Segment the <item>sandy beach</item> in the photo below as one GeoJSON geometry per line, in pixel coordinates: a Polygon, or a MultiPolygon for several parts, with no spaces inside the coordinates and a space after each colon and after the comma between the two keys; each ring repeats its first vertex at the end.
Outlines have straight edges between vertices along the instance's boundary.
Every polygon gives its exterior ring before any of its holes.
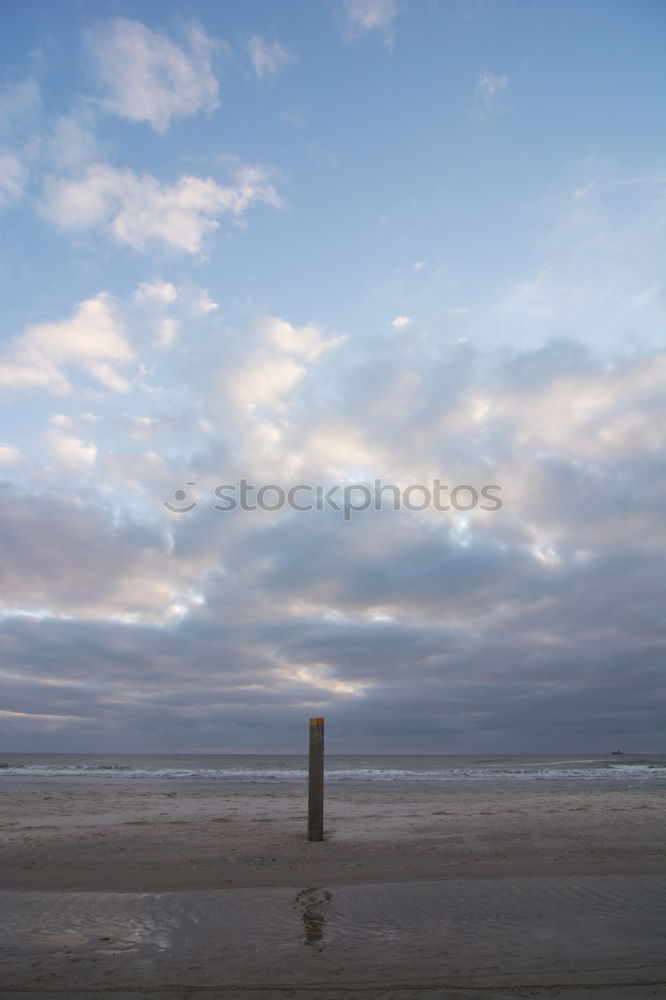
{"type": "Polygon", "coordinates": [[[67,783],[16,790],[6,785],[0,801],[0,888],[79,890],[144,891],[364,883],[475,877],[666,873],[666,845],[663,837],[666,797],[652,790],[619,790],[575,792],[516,790],[509,795],[495,791],[422,797],[418,792],[398,798],[387,792],[326,795],[325,841],[311,844],[306,839],[306,799],[298,794],[191,794],[132,787],[130,783],[110,788],[80,779],[67,783]]]}
{"type": "Polygon", "coordinates": [[[666,803],[662,794],[648,789],[575,792],[517,789],[509,795],[488,789],[451,795],[329,794],[326,800],[326,839],[319,844],[306,841],[306,798],[296,794],[192,794],[128,782],[113,784],[81,780],[4,786],[1,802],[0,906],[4,915],[0,995],[10,997],[63,995],[80,998],[160,996],[193,1000],[200,995],[276,1000],[301,996],[387,1000],[391,997],[515,997],[590,998],[605,995],[631,1000],[663,996],[666,989],[666,939],[662,906],[666,883],[663,833],[666,803]]]}

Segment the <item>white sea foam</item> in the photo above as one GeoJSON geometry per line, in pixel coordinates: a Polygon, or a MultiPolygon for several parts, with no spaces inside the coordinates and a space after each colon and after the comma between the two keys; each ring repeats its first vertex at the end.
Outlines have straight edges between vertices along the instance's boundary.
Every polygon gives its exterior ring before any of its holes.
{"type": "MultiPolygon", "coordinates": [[[[666,776],[664,757],[642,758],[632,761],[605,760],[598,758],[581,758],[569,760],[483,760],[458,766],[454,758],[441,758],[435,766],[408,766],[409,758],[402,758],[406,766],[382,766],[378,759],[369,764],[366,758],[328,761],[325,779],[332,784],[372,785],[472,783],[551,782],[565,781],[581,783],[656,782],[666,776]]],[[[233,786],[283,784],[301,786],[307,778],[307,767],[293,765],[293,759],[265,762],[228,765],[219,757],[215,758],[216,766],[180,766],[177,760],[165,762],[140,758],[131,762],[90,760],[81,759],[71,763],[62,760],[34,759],[42,755],[25,755],[26,760],[18,760],[13,756],[0,770],[0,781],[4,778],[93,778],[107,780],[138,780],[221,783],[233,786]]]]}

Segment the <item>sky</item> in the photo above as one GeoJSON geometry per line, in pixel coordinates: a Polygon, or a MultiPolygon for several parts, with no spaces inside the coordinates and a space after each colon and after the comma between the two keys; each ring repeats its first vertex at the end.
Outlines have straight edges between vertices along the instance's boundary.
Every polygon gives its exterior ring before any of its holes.
{"type": "Polygon", "coordinates": [[[664,750],[664,305],[664,3],[654,0],[217,0],[5,0],[0,6],[0,752],[304,752],[309,716],[325,716],[328,750],[339,753],[554,753],[659,752],[664,750]]]}

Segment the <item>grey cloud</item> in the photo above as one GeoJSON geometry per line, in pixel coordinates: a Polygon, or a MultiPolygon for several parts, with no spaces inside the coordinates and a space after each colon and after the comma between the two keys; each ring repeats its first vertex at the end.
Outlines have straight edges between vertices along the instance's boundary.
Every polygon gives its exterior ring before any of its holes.
{"type": "MultiPolygon", "coordinates": [[[[114,521],[111,513],[71,497],[29,493],[4,483],[0,489],[0,518],[3,573],[2,594],[5,605],[11,608],[45,609],[66,612],[76,609],[80,613],[101,611],[105,606],[116,611],[129,610],[130,600],[122,598],[122,587],[135,581],[139,585],[130,602],[135,611],[141,607],[140,581],[153,577],[166,550],[165,540],[153,525],[127,518],[114,521]]],[[[145,607],[155,607],[155,599],[144,593],[145,607]]]]}
{"type": "MultiPolygon", "coordinates": [[[[417,366],[420,380],[398,408],[387,405],[399,380],[403,354],[382,351],[374,369],[371,357],[346,347],[325,361],[330,387],[317,404],[315,419],[325,425],[339,405],[372,442],[387,446],[398,470],[408,464],[484,476],[503,469],[505,507],[482,518],[386,511],[360,513],[347,525],[336,511],[273,515],[214,512],[210,493],[191,515],[167,515],[155,496],[159,517],[112,519],[93,491],[78,499],[22,494],[7,485],[3,495],[5,565],[10,600],[29,599],[72,618],[6,617],[2,634],[5,711],[28,714],[7,717],[16,748],[78,748],[88,739],[113,751],[121,741],[133,749],[293,750],[301,747],[303,720],[314,712],[328,716],[332,745],[340,751],[400,750],[456,752],[603,750],[620,742],[646,749],[658,747],[663,698],[659,657],[663,560],[656,529],[663,492],[649,422],[637,424],[637,438],[599,432],[628,410],[652,415],[659,369],[634,359],[608,368],[575,346],[560,342],[522,356],[443,351],[417,366]],[[499,414],[460,424],[448,434],[433,435],[434,420],[451,420],[477,396],[499,414]],[[127,594],[162,624],[115,622],[110,617],[127,606],[127,594]],[[569,407],[589,400],[596,423],[576,424],[569,407]],[[171,599],[183,601],[182,617],[164,617],[171,599]],[[68,717],[43,723],[30,713],[68,717]],[[155,580],[167,588],[149,593],[155,580]]],[[[204,494],[216,476],[243,474],[245,456],[242,420],[178,466],[178,475],[193,475],[204,494]]],[[[284,460],[306,439],[304,401],[315,396],[306,379],[272,418],[285,429],[284,460]]],[[[306,458],[306,467],[326,471],[326,454],[306,458]]],[[[233,346],[236,358],[244,356],[240,337],[233,346]]]]}

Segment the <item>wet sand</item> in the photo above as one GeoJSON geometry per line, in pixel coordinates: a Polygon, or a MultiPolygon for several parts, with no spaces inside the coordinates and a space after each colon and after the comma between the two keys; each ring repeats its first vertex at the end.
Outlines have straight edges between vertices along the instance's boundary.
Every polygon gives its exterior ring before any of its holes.
{"type": "Polygon", "coordinates": [[[0,953],[0,996],[14,997],[62,995],[80,998],[159,996],[190,1000],[203,995],[274,1000],[290,997],[356,998],[534,996],[583,1000],[601,995],[635,1000],[666,995],[664,795],[651,790],[565,792],[551,789],[407,796],[328,794],[324,842],[307,842],[305,798],[299,795],[219,795],[166,791],[129,782],[111,784],[82,780],[0,786],[0,911],[4,914],[0,953]]]}
{"type": "Polygon", "coordinates": [[[129,782],[100,789],[100,783],[80,779],[52,787],[3,784],[0,796],[0,888],[137,891],[367,883],[451,878],[666,873],[666,844],[663,837],[666,796],[652,790],[621,790],[578,792],[519,790],[508,794],[495,791],[424,797],[416,793],[398,799],[384,792],[358,797],[347,794],[326,796],[325,841],[311,844],[306,840],[306,801],[301,795],[248,795],[190,794],[138,788],[129,782]]]}
{"type": "Polygon", "coordinates": [[[479,879],[328,887],[216,890],[153,894],[0,892],[0,905],[8,917],[0,948],[1,991],[10,995],[127,996],[158,995],[193,999],[204,994],[228,997],[351,997],[388,1000],[389,996],[539,996],[566,997],[617,996],[619,1000],[660,996],[666,984],[666,955],[663,912],[666,877],[608,876],[529,879],[479,879]]]}

